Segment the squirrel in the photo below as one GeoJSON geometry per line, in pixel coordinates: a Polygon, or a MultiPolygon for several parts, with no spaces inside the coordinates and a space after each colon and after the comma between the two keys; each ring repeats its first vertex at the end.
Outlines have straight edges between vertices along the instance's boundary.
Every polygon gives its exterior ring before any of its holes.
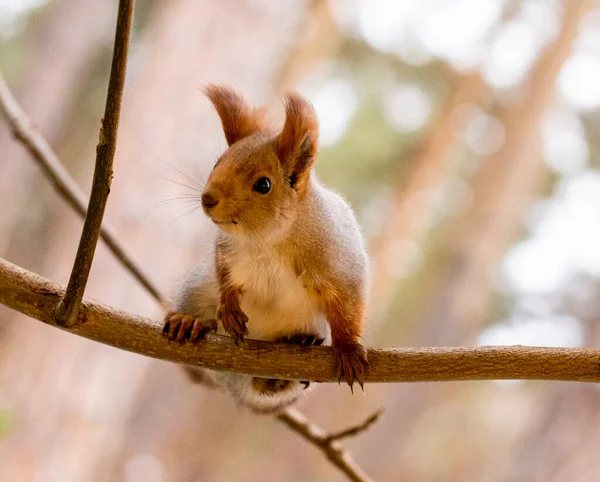
{"type": "MultiPolygon", "coordinates": [[[[310,103],[297,93],[288,93],[285,99],[285,123],[280,133],[264,121],[265,109],[251,107],[242,96],[226,85],[209,85],[204,90],[220,117],[228,148],[217,161],[204,187],[201,198],[203,211],[219,229],[205,262],[195,267],[183,282],[165,318],[163,333],[170,340],[196,342],[211,330],[230,335],[239,344],[247,337],[251,339],[309,345],[332,344],[335,353],[339,378],[344,377],[352,389],[355,380],[362,386],[368,364],[366,350],[360,342],[365,316],[369,266],[362,236],[353,212],[344,199],[319,183],[312,170],[318,154],[319,127],[315,110],[310,103]]],[[[309,382],[268,379],[239,374],[194,368],[195,378],[205,383],[229,391],[237,401],[259,413],[274,413],[294,403],[308,386],[309,382]]]]}

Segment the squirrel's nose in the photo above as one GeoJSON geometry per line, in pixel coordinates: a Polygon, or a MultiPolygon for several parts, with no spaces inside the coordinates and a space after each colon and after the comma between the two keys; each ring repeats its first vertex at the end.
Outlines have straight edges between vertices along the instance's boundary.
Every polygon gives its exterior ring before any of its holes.
{"type": "Polygon", "coordinates": [[[219,201],[218,200],[214,195],[209,192],[207,192],[202,194],[202,205],[207,209],[209,209],[217,205],[219,201]]]}

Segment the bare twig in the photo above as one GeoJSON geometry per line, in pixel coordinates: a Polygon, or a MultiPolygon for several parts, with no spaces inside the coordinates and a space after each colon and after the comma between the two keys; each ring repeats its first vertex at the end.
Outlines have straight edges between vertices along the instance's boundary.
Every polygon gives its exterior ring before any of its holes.
{"type": "Polygon", "coordinates": [[[383,414],[383,409],[379,409],[360,424],[354,426],[339,432],[328,435],[325,440],[327,442],[331,442],[359,434],[361,432],[366,430],[380,419],[383,414]]]}
{"type": "Polygon", "coordinates": [[[112,166],[116,147],[118,124],[123,90],[125,81],[127,56],[133,16],[134,0],[120,0],[119,4],[112,63],[105,112],[100,131],[92,187],[88,209],[70,279],[64,296],[57,308],[55,315],[58,322],[65,326],[73,326],[77,320],[101,228],[102,221],[113,175],[112,166]]]}
{"type": "MultiPolygon", "coordinates": [[[[48,143],[38,131],[11,93],[4,79],[0,73],[0,111],[7,121],[14,135],[29,152],[60,195],[83,219],[87,212],[87,196],[77,183],[70,175],[48,143]]],[[[101,225],[100,236],[117,260],[133,275],[148,292],[152,296],[159,302],[163,299],[158,289],[133,259],[120,242],[113,227],[105,221],[101,225]]]]}
{"type": "Polygon", "coordinates": [[[357,482],[368,482],[372,480],[352,458],[348,452],[340,446],[337,440],[342,433],[345,436],[353,435],[365,430],[377,420],[381,413],[380,410],[359,425],[343,431],[337,437],[329,435],[320,427],[310,421],[302,414],[294,409],[287,409],[276,416],[277,419],[297,432],[306,439],[323,451],[329,460],[343,472],[347,475],[350,480],[357,482]]]}
{"type": "MultiPolygon", "coordinates": [[[[67,330],[80,336],[136,353],[181,364],[254,375],[259,377],[327,382],[338,382],[334,354],[331,347],[319,346],[309,347],[248,340],[238,348],[230,337],[213,334],[207,335],[205,340],[196,344],[170,344],[161,336],[162,323],[123,312],[92,301],[84,301],[81,310],[81,323],[67,330]]],[[[480,346],[476,347],[444,347],[368,349],[370,366],[366,374],[366,382],[398,382],[521,379],[600,382],[600,349],[511,346],[480,346]]],[[[0,258],[0,303],[56,327],[54,312],[65,288],[0,258]]]]}

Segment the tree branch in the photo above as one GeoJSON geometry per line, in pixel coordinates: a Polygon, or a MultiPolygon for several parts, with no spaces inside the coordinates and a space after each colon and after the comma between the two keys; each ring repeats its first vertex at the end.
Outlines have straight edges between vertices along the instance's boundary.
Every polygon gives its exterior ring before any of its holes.
{"type": "MultiPolygon", "coordinates": [[[[230,337],[211,334],[197,344],[169,344],[161,335],[162,323],[127,313],[93,301],[84,301],[81,308],[80,323],[65,330],[83,337],[140,354],[177,363],[270,378],[332,382],[338,382],[333,349],[323,346],[308,347],[249,340],[238,348],[230,337]]],[[[397,382],[522,379],[600,382],[600,349],[584,348],[559,348],[516,346],[480,346],[476,347],[441,347],[368,349],[369,367],[366,374],[366,382],[397,382]]],[[[64,288],[0,258],[0,303],[56,327],[54,312],[64,292],[64,288]]]]}
{"type": "Polygon", "coordinates": [[[360,424],[354,426],[339,432],[327,435],[324,440],[328,443],[359,434],[361,432],[366,430],[380,419],[383,414],[383,409],[379,409],[360,424]]]}
{"type": "MultiPolygon", "coordinates": [[[[0,111],[7,121],[16,139],[20,141],[40,167],[59,194],[82,218],[86,217],[88,197],[67,171],[52,148],[35,127],[33,123],[23,110],[10,91],[2,75],[0,73],[0,111]]],[[[162,298],[158,289],[121,244],[113,227],[105,221],[101,225],[100,236],[114,256],[157,301],[161,302],[162,298]]]]}
{"type": "Polygon", "coordinates": [[[343,472],[347,475],[350,480],[357,482],[371,482],[372,480],[354,461],[346,450],[341,447],[337,441],[340,435],[345,436],[354,435],[365,430],[379,418],[381,411],[377,412],[361,424],[341,432],[336,436],[328,435],[322,428],[311,422],[302,414],[294,409],[288,409],[276,416],[277,419],[295,431],[323,451],[329,460],[343,472]]]}
{"type": "Polygon", "coordinates": [[[116,146],[119,116],[126,73],[127,56],[133,16],[134,0],[120,0],[119,4],[112,63],[104,116],[100,130],[91,194],[81,237],[67,289],[55,312],[56,320],[64,326],[73,326],[79,321],[78,316],[101,228],[102,220],[106,205],[113,173],[112,168],[116,146]]]}

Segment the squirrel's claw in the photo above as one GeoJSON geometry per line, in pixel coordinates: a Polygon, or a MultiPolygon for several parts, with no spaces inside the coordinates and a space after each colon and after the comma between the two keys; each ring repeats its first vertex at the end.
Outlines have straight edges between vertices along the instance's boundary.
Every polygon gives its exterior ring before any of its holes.
{"type": "Polygon", "coordinates": [[[344,377],[353,394],[353,382],[357,381],[364,393],[365,370],[368,366],[367,353],[365,347],[358,343],[355,343],[339,347],[334,346],[336,356],[338,379],[338,383],[344,377]]]}
{"type": "Polygon", "coordinates": [[[239,306],[224,306],[222,305],[218,312],[217,316],[223,325],[225,331],[231,335],[237,345],[244,342],[244,337],[248,332],[247,325],[248,319],[247,315],[243,312],[239,306]]]}
{"type": "Polygon", "coordinates": [[[215,331],[217,327],[216,320],[203,320],[179,313],[168,313],[165,317],[165,323],[163,329],[163,336],[166,336],[169,341],[176,341],[182,344],[187,338],[192,342],[196,342],[206,335],[210,331],[215,331]]]}
{"type": "Polygon", "coordinates": [[[167,337],[169,341],[173,338],[174,333],[178,331],[183,315],[178,313],[167,313],[164,320],[164,324],[162,332],[163,336],[167,337]]]}
{"type": "Polygon", "coordinates": [[[276,341],[281,343],[296,344],[307,346],[318,346],[322,345],[325,339],[317,335],[311,334],[306,334],[300,333],[289,336],[284,336],[276,340],[276,341]]]}
{"type": "Polygon", "coordinates": [[[183,343],[194,323],[194,318],[186,315],[181,318],[181,323],[177,334],[175,340],[180,343],[183,343]]]}
{"type": "Polygon", "coordinates": [[[195,342],[201,339],[209,332],[217,330],[217,323],[215,319],[203,320],[198,319],[194,319],[194,323],[191,330],[190,337],[190,342],[195,342]]]}

